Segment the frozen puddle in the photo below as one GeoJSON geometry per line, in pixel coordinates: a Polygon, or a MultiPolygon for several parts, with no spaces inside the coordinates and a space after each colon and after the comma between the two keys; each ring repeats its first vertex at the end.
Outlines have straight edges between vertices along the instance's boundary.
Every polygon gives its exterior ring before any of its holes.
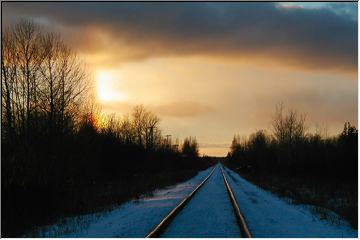
{"type": "Polygon", "coordinates": [[[266,237],[278,238],[279,237],[310,237],[314,238],[323,237],[357,237],[357,231],[353,230],[345,221],[341,220],[335,225],[325,220],[321,220],[310,211],[308,207],[299,205],[293,205],[277,197],[271,193],[263,190],[242,178],[236,173],[226,168],[224,168],[230,185],[236,197],[241,210],[246,219],[249,228],[253,236],[261,238],[266,237]]]}
{"type": "Polygon", "coordinates": [[[188,181],[160,190],[154,191],[152,196],[130,201],[108,212],[90,214],[74,217],[64,219],[53,225],[38,228],[24,237],[144,237],[187,195],[209,174],[212,168],[199,172],[198,175],[188,181]]]}
{"type": "Polygon", "coordinates": [[[213,237],[221,238],[228,237],[240,237],[241,235],[236,219],[224,182],[219,164],[212,175],[204,185],[199,190],[182,210],[178,214],[166,229],[162,236],[168,238],[184,237],[191,238],[204,237],[208,238],[213,237]]]}

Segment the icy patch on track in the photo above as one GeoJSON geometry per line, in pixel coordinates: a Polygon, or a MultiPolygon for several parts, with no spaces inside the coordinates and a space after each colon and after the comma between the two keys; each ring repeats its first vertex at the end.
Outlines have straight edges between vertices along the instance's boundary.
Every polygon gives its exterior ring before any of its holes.
{"type": "Polygon", "coordinates": [[[198,175],[188,181],[160,190],[155,190],[151,196],[130,201],[110,211],[106,212],[84,215],[76,217],[66,218],[53,225],[39,228],[33,232],[26,235],[25,237],[144,237],[186,196],[209,174],[212,168],[199,172],[198,175]]]}
{"type": "Polygon", "coordinates": [[[357,237],[357,231],[353,230],[346,221],[339,221],[336,225],[324,220],[320,219],[310,211],[309,206],[299,205],[294,205],[289,203],[243,179],[240,175],[225,167],[225,173],[239,205],[239,207],[247,222],[249,229],[254,237],[301,237],[305,238],[310,237],[314,238],[323,237],[357,237]]]}

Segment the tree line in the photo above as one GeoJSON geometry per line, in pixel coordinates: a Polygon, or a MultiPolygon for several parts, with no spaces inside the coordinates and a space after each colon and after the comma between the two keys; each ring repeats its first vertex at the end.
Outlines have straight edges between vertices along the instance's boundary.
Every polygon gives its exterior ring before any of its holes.
{"type": "Polygon", "coordinates": [[[167,171],[178,171],[182,169],[200,169],[208,164],[198,158],[198,146],[195,138],[186,138],[181,146],[177,143],[173,144],[170,139],[164,137],[159,126],[160,118],[141,105],[135,106],[131,113],[118,117],[114,115],[104,116],[99,109],[92,94],[93,88],[85,64],[58,34],[43,28],[30,20],[22,20],[16,24],[5,27],[2,33],[1,86],[2,104],[1,129],[2,151],[2,187],[5,222],[2,226],[5,232],[11,231],[32,214],[42,215],[31,211],[35,209],[47,216],[49,212],[63,204],[60,199],[65,199],[75,192],[70,189],[97,184],[112,179],[127,179],[142,175],[150,176],[156,173],[167,171]]]}
{"type": "Polygon", "coordinates": [[[279,104],[276,109],[272,124],[272,132],[269,133],[265,130],[259,130],[252,134],[247,138],[236,135],[234,137],[227,157],[229,162],[246,169],[260,170],[271,172],[285,172],[291,174],[307,175],[325,177],[347,181],[356,184],[357,177],[358,135],[358,130],[348,122],[345,123],[343,131],[337,135],[329,138],[327,134],[319,129],[314,133],[308,132],[306,121],[306,115],[299,113],[293,109],[285,110],[283,104],[279,104]]]}
{"type": "MultiPolygon", "coordinates": [[[[92,141],[97,138],[111,142],[117,147],[136,151],[153,153],[158,152],[181,155],[183,150],[183,155],[198,158],[198,147],[195,138],[185,139],[182,150],[178,145],[171,144],[169,140],[164,138],[159,127],[160,118],[141,105],[135,107],[131,113],[119,118],[114,115],[106,116],[102,115],[91,96],[91,82],[83,63],[76,54],[62,39],[60,35],[52,32],[46,31],[30,20],[21,20],[19,23],[6,27],[2,33],[2,117],[1,121],[2,127],[3,163],[10,170],[16,166],[16,170],[31,171],[36,169],[29,169],[35,162],[41,166],[40,159],[45,158],[46,165],[52,161],[62,162],[66,160],[50,160],[61,157],[58,153],[69,154],[80,151],[81,147],[88,148],[91,152],[92,141]]],[[[21,178],[20,174],[7,172],[4,184],[14,183],[15,179],[21,178]]],[[[111,154],[111,150],[103,154],[111,154]]]]}

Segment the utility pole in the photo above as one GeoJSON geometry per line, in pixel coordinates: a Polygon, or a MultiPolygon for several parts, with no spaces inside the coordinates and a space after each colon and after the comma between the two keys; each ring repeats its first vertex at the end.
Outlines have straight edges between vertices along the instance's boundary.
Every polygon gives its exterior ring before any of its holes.
{"type": "Polygon", "coordinates": [[[173,147],[173,150],[178,151],[179,149],[179,140],[177,137],[175,140],[175,144],[171,147],[173,147]]]}
{"type": "Polygon", "coordinates": [[[166,141],[167,145],[171,146],[171,136],[173,135],[165,135],[166,139],[166,141]]]}
{"type": "Polygon", "coordinates": [[[154,144],[154,140],[153,131],[154,127],[152,126],[147,128],[149,131],[149,136],[147,137],[147,141],[149,146],[147,146],[151,149],[153,149],[154,144]]]}

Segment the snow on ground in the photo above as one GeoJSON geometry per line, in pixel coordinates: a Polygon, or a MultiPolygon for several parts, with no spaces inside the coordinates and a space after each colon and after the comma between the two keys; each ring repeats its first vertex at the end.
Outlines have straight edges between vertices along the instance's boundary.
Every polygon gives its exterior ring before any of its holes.
{"type": "Polygon", "coordinates": [[[188,181],[160,190],[153,191],[153,195],[130,201],[108,212],[84,215],[76,217],[67,218],[60,221],[56,224],[39,228],[32,232],[26,235],[26,237],[144,237],[186,196],[209,174],[212,168],[199,172],[198,175],[188,181]]]}
{"type": "MultiPolygon", "coordinates": [[[[187,195],[209,174],[212,168],[209,168],[190,180],[161,190],[154,191],[151,196],[145,196],[139,199],[130,201],[110,211],[62,219],[56,224],[39,228],[23,237],[144,237],[187,195]]],[[[246,219],[250,230],[254,237],[357,237],[357,231],[353,230],[345,221],[340,219],[335,213],[328,212],[339,219],[337,224],[321,219],[312,213],[310,206],[294,205],[266,191],[259,188],[241,177],[237,173],[225,168],[228,180],[238,201],[241,210],[246,219]]],[[[213,175],[195,195],[164,232],[164,237],[236,237],[240,236],[233,211],[224,185],[219,165],[213,175]]]]}
{"type": "Polygon", "coordinates": [[[249,228],[254,237],[311,237],[315,238],[320,237],[357,237],[357,232],[351,228],[347,222],[341,220],[336,224],[320,219],[310,211],[309,206],[299,205],[294,205],[285,201],[245,180],[238,174],[225,167],[226,176],[238,202],[240,209],[246,220],[249,228]]]}
{"type": "Polygon", "coordinates": [[[207,238],[212,237],[240,237],[241,235],[230,200],[227,193],[222,175],[220,166],[218,165],[213,174],[203,186],[199,190],[182,210],[178,214],[166,229],[162,236],[167,238],[186,237],[190,238],[205,237],[207,238]]]}

